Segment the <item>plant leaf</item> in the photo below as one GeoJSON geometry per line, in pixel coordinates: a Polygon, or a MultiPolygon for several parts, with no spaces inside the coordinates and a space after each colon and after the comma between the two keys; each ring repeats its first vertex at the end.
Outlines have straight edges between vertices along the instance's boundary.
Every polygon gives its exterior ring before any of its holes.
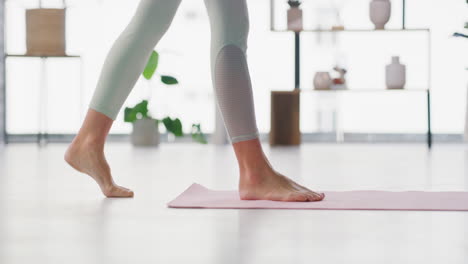
{"type": "Polygon", "coordinates": [[[124,122],[128,122],[132,123],[133,122],[137,119],[136,114],[136,113],[133,108],[126,107],[124,111],[124,122]]]}
{"type": "Polygon", "coordinates": [[[172,130],[173,122],[171,118],[169,117],[165,117],[167,118],[162,119],[162,121],[167,131],[170,132],[172,130]]]}
{"type": "Polygon", "coordinates": [[[161,76],[161,80],[164,84],[171,85],[178,84],[178,80],[175,78],[171,76],[163,75],[161,76]]]}
{"type": "Polygon", "coordinates": [[[204,134],[201,129],[201,125],[199,124],[192,124],[192,128],[191,135],[193,140],[202,144],[207,144],[206,136],[204,134]]]}
{"type": "Polygon", "coordinates": [[[155,72],[157,68],[159,59],[159,55],[154,49],[151,55],[143,72],[143,75],[145,79],[150,80],[155,72]]]}
{"type": "Polygon", "coordinates": [[[140,103],[136,104],[133,108],[129,107],[126,107],[124,113],[124,121],[127,122],[133,122],[139,119],[147,118],[151,118],[148,113],[148,101],[143,99],[140,103]],[[138,114],[142,114],[140,118],[138,114]]]}
{"type": "Polygon", "coordinates": [[[173,133],[174,135],[178,137],[179,137],[183,136],[182,125],[181,121],[179,121],[181,120],[177,118],[174,120],[173,133]]]}
{"type": "Polygon", "coordinates": [[[183,133],[182,124],[179,118],[172,119],[169,117],[167,117],[162,120],[162,121],[168,132],[173,134],[177,137],[179,137],[183,136],[183,133]]]}

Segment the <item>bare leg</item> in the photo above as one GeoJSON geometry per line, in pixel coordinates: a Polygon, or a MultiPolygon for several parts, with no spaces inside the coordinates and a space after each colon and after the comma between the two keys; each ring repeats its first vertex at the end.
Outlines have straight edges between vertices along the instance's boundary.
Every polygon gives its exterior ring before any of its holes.
{"type": "Polygon", "coordinates": [[[97,182],[105,196],[110,197],[133,197],[133,191],[115,184],[113,180],[109,166],[104,155],[104,145],[105,141],[113,122],[113,120],[105,115],[89,108],[84,122],[78,134],[68,148],[65,154],[65,160],[75,169],[92,177],[97,182]]]}
{"type": "Polygon", "coordinates": [[[247,40],[249,25],[249,19],[246,0],[204,0],[210,18],[211,30],[211,59],[213,83],[218,105],[235,151],[239,163],[240,173],[239,194],[242,199],[257,200],[255,199],[289,201],[318,201],[324,198],[323,194],[316,193],[294,182],[288,178],[273,170],[262,150],[258,137],[251,82],[246,58],[247,40]]]}
{"type": "Polygon", "coordinates": [[[85,120],[78,134],[66,152],[65,159],[71,166],[79,171],[87,174],[96,180],[104,194],[108,197],[132,197],[134,192],[115,184],[111,175],[110,169],[104,155],[104,143],[114,120],[145,67],[151,52],[168,29],[176,12],[181,0],[141,0],[132,19],[114,43],[106,58],[85,120]]]}
{"type": "Polygon", "coordinates": [[[314,192],[296,183],[290,179],[275,171],[270,164],[264,154],[260,143],[258,139],[243,141],[235,143],[233,145],[239,166],[240,172],[239,193],[242,200],[258,200],[297,201],[318,201],[323,200],[324,194],[314,192]]]}

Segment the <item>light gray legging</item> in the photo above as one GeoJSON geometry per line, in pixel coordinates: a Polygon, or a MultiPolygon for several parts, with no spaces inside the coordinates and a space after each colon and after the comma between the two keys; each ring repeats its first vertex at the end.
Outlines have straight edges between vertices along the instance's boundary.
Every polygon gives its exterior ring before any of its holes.
{"type": "MultiPolygon", "coordinates": [[[[250,78],[246,59],[247,39],[249,27],[248,12],[245,0],[205,0],[211,26],[211,67],[212,79],[218,106],[220,110],[227,130],[232,143],[253,139],[258,137],[250,78]]],[[[97,86],[90,104],[90,108],[102,113],[114,120],[146,65],[151,52],[170,26],[181,0],[141,0],[134,16],[113,45],[107,56],[103,66],[97,86]]]]}

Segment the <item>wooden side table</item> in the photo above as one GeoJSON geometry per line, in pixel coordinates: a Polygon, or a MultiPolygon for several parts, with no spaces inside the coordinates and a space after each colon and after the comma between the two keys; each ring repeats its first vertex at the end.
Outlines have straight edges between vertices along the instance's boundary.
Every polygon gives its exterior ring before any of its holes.
{"type": "Polygon", "coordinates": [[[271,91],[271,127],[269,139],[270,145],[298,145],[301,143],[300,120],[300,91],[297,89],[290,91],[271,91]]]}

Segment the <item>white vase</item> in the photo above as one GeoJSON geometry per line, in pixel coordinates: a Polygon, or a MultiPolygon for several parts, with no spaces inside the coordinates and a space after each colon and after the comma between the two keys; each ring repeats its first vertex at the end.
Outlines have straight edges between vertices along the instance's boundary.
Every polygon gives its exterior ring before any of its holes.
{"type": "Polygon", "coordinates": [[[386,68],[386,85],[388,89],[403,89],[405,85],[406,81],[406,66],[400,63],[399,58],[398,56],[393,56],[392,59],[392,63],[387,65],[386,68]]]}
{"type": "Polygon", "coordinates": [[[288,30],[298,32],[303,30],[303,10],[298,7],[290,7],[287,12],[287,26],[288,30]]]}
{"type": "Polygon", "coordinates": [[[314,77],[314,78],[313,82],[315,90],[329,90],[331,86],[332,82],[332,80],[330,74],[327,72],[317,72],[314,77]]]}
{"type": "Polygon", "coordinates": [[[370,2],[369,11],[370,19],[375,26],[375,29],[384,29],[386,23],[389,21],[391,13],[391,2],[388,0],[373,0],[370,2]]]}
{"type": "Polygon", "coordinates": [[[133,145],[138,146],[155,146],[159,145],[160,141],[160,136],[157,121],[154,119],[145,118],[147,119],[140,119],[133,122],[133,130],[131,136],[131,141],[133,145]]]}

